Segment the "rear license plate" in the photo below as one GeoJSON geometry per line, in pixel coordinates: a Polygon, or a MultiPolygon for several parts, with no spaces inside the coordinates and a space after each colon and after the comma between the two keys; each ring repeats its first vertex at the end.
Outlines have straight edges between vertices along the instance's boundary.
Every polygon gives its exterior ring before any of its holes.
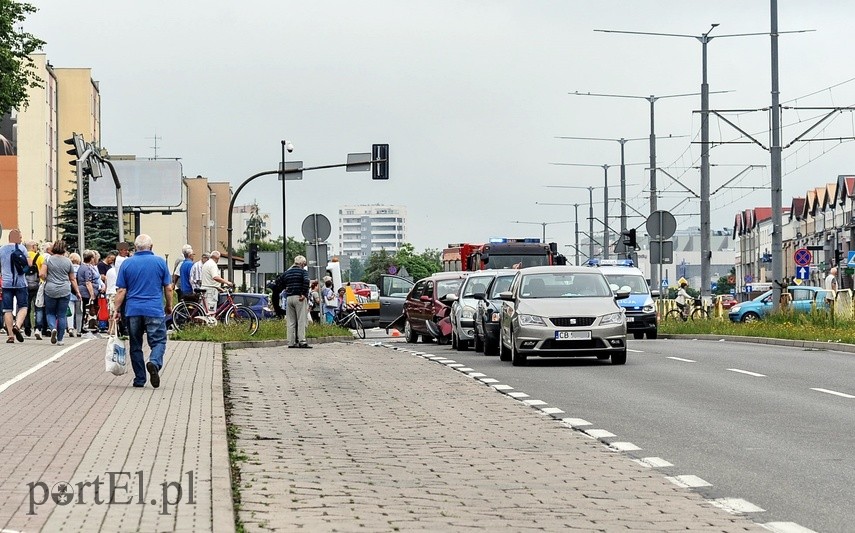
{"type": "Polygon", "coordinates": [[[555,331],[555,340],[587,340],[591,339],[591,331],[555,331]]]}
{"type": "Polygon", "coordinates": [[[626,321],[629,322],[627,323],[634,322],[634,317],[626,317],[626,321]]]}

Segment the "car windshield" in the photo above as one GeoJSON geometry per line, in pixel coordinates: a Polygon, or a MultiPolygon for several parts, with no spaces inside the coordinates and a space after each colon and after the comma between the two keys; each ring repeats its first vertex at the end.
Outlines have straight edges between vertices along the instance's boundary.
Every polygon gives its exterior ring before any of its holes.
{"type": "Polygon", "coordinates": [[[548,258],[546,255],[501,255],[489,254],[489,269],[503,269],[520,268],[538,266],[545,266],[549,265],[548,258]]]}
{"type": "Polygon", "coordinates": [[[498,294],[509,290],[512,282],[515,276],[498,276],[494,283],[490,294],[490,298],[494,299],[498,298],[498,294]]]}
{"type": "Polygon", "coordinates": [[[442,280],[436,282],[435,298],[439,300],[450,294],[456,294],[460,288],[463,279],[453,279],[451,280],[442,280]]]}
{"type": "Polygon", "coordinates": [[[521,298],[565,298],[588,297],[608,297],[612,295],[612,291],[601,274],[597,273],[545,273],[541,274],[530,274],[522,277],[520,294],[521,298]]]}
{"type": "Polygon", "coordinates": [[[647,283],[643,277],[639,275],[627,274],[607,274],[606,276],[612,289],[616,291],[625,287],[629,287],[631,294],[646,294],[649,292],[647,283]]]}
{"type": "Polygon", "coordinates": [[[757,302],[761,302],[765,299],[771,297],[772,293],[772,291],[768,291],[753,299],[753,301],[757,302]]]}
{"type": "Polygon", "coordinates": [[[479,276],[477,277],[470,277],[463,289],[463,293],[461,297],[465,298],[470,297],[475,294],[484,294],[489,283],[493,276],[479,276]]]}

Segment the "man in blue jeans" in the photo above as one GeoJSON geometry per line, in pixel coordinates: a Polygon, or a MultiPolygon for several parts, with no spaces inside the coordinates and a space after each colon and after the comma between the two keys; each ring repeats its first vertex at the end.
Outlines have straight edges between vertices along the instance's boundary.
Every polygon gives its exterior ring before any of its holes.
{"type": "Polygon", "coordinates": [[[152,388],[159,388],[167,337],[166,332],[165,315],[171,314],[173,290],[170,272],[165,259],[154,255],[152,251],[152,241],[149,235],[141,234],[134,241],[136,253],[124,261],[118,273],[116,288],[114,320],[120,320],[124,313],[128,333],[132,366],[134,373],[133,387],[145,387],[147,369],[152,388]],[[143,335],[146,335],[151,352],[148,363],[145,364],[143,350],[143,335]]]}

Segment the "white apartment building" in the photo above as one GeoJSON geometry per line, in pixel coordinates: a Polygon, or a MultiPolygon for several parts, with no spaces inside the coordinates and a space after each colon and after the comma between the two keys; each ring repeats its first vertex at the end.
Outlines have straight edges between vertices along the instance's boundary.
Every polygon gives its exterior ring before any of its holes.
{"type": "Polygon", "coordinates": [[[368,258],[372,252],[378,252],[384,249],[388,252],[395,253],[406,240],[407,234],[406,217],[406,208],[402,206],[378,205],[352,205],[339,207],[339,245],[340,255],[347,257],[354,257],[363,260],[368,258]]]}

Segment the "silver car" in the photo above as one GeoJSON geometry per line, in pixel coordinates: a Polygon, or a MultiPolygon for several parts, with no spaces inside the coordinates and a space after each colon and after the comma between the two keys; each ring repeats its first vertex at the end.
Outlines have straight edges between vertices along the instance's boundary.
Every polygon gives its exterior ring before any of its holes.
{"type": "Polygon", "coordinates": [[[478,271],[470,274],[464,282],[455,297],[448,299],[451,301],[452,347],[462,351],[467,349],[474,340],[475,332],[475,316],[477,309],[478,301],[477,296],[484,297],[487,287],[496,275],[494,271],[478,271]]]}
{"type": "Polygon", "coordinates": [[[612,364],[626,364],[626,322],[623,309],[617,304],[617,300],[629,297],[629,293],[621,291],[613,293],[604,275],[597,270],[586,267],[564,266],[524,268],[517,273],[509,291],[498,294],[502,302],[500,344],[500,360],[511,361],[516,366],[525,364],[528,356],[559,357],[595,356],[599,359],[611,359],[612,364]]]}

